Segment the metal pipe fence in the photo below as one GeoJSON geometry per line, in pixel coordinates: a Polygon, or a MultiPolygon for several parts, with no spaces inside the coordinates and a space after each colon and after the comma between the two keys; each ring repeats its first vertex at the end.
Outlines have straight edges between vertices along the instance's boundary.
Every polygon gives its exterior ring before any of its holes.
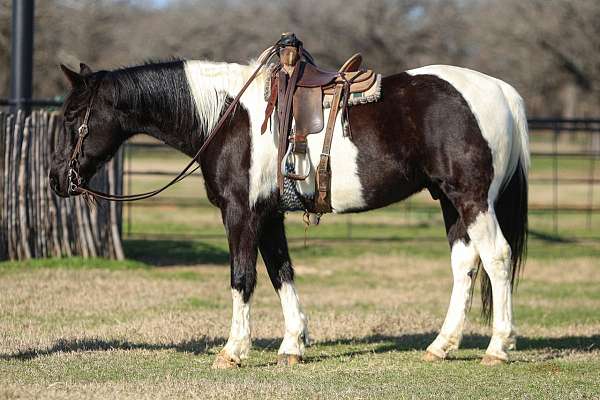
{"type": "MultiPolygon", "coordinates": [[[[546,233],[557,236],[567,233],[565,226],[573,225],[572,220],[584,218],[584,223],[574,232],[568,232],[572,237],[587,231],[583,236],[587,239],[600,240],[600,231],[594,233],[594,221],[600,213],[600,197],[598,190],[600,179],[600,119],[577,119],[531,118],[529,122],[532,167],[530,174],[530,199],[529,210],[532,217],[540,217],[529,226],[535,231],[541,220],[546,233]]],[[[204,238],[215,234],[174,232],[161,226],[140,228],[134,210],[145,210],[162,207],[176,208],[188,213],[192,208],[217,210],[204,198],[180,196],[175,190],[158,198],[134,203],[128,203],[124,206],[125,222],[124,236],[128,238],[143,237],[171,237],[204,238]]],[[[135,178],[145,179],[166,180],[176,175],[176,171],[157,165],[140,169],[133,166],[138,155],[155,151],[159,160],[170,151],[164,144],[133,141],[124,145],[124,189],[127,194],[133,193],[135,178]]],[[[439,207],[436,203],[408,200],[391,207],[401,212],[410,225],[410,219],[421,221],[423,217],[440,215],[439,207]]],[[[58,99],[33,99],[28,101],[31,107],[60,107],[63,103],[58,99]]],[[[341,239],[354,238],[353,232],[354,218],[350,214],[345,218],[346,232],[341,239]]],[[[11,107],[14,101],[0,98],[0,107],[11,107]]],[[[196,173],[192,179],[198,181],[202,176],[196,173]]]]}
{"type": "MultiPolygon", "coordinates": [[[[530,179],[530,214],[551,221],[550,233],[554,235],[562,235],[560,221],[561,215],[571,218],[572,215],[585,217],[585,230],[592,231],[594,218],[600,213],[600,204],[596,188],[600,183],[599,159],[600,155],[600,119],[562,119],[537,118],[529,120],[532,167],[530,179]],[[574,186],[584,197],[568,200],[561,200],[561,193],[568,193],[574,186]],[[568,168],[574,161],[577,168],[571,168],[565,174],[561,165],[566,163],[568,168]],[[550,187],[550,199],[540,199],[539,192],[546,193],[550,187]]],[[[125,232],[127,237],[173,237],[174,232],[135,229],[134,208],[164,207],[195,208],[205,208],[212,207],[207,201],[173,195],[166,195],[154,200],[127,204],[127,228],[125,232]]],[[[126,148],[126,166],[124,172],[127,190],[131,192],[133,180],[135,176],[173,177],[174,173],[155,167],[150,169],[138,170],[132,167],[133,160],[140,152],[160,150],[165,145],[153,143],[127,143],[126,148]]],[[[413,216],[439,214],[439,205],[431,203],[424,204],[408,200],[390,207],[397,207],[403,211],[406,216],[413,216]]],[[[346,218],[347,231],[343,238],[352,238],[353,224],[353,217],[349,214],[346,218]]],[[[600,234],[586,234],[586,238],[600,239],[600,234]]],[[[204,237],[196,232],[190,233],[189,238],[204,237]]],[[[180,232],[176,232],[177,237],[187,237],[180,232]]],[[[537,229],[534,223],[532,228],[537,229]]]]}

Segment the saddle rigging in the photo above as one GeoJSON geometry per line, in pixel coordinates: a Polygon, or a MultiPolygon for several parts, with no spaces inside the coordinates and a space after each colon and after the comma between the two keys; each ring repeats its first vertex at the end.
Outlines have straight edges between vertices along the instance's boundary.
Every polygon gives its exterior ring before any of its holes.
{"type": "Polygon", "coordinates": [[[336,120],[340,112],[345,134],[351,136],[348,115],[349,100],[353,94],[363,94],[373,87],[380,77],[371,71],[359,69],[363,58],[360,54],[356,54],[346,61],[338,71],[328,71],[318,68],[309,52],[304,49],[301,41],[292,33],[284,33],[278,43],[280,63],[272,69],[265,119],[261,128],[264,133],[273,112],[277,109],[277,126],[279,134],[277,184],[281,196],[283,196],[285,180],[298,181],[306,180],[310,175],[312,167],[307,144],[307,135],[322,132],[325,125],[324,118],[324,107],[329,105],[330,109],[320,158],[315,173],[315,195],[312,201],[304,202],[305,211],[322,214],[331,212],[331,182],[330,151],[336,120]],[[300,159],[305,167],[303,171],[297,171],[300,159]]]}

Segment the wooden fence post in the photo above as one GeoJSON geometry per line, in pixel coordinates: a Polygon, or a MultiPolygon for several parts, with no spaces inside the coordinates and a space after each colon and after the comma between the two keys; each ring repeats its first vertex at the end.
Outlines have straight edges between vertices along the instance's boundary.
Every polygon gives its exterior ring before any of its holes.
{"type": "MultiPolygon", "coordinates": [[[[58,137],[64,134],[59,114],[36,110],[27,119],[21,111],[16,115],[0,113],[0,218],[0,260],[9,259],[15,260],[42,257],[70,256],[124,258],[120,229],[122,219],[121,208],[113,203],[100,203],[92,210],[81,197],[65,199],[60,198],[53,193],[48,182],[48,174],[51,163],[51,150],[55,147],[58,137]]],[[[115,159],[101,170],[91,184],[100,190],[117,193],[122,192],[122,152],[119,152],[115,159]]]]}

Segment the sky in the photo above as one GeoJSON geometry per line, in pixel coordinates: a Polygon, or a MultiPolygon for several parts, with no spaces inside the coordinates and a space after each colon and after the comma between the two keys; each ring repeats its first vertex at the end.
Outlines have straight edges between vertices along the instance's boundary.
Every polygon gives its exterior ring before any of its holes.
{"type": "Polygon", "coordinates": [[[165,7],[169,2],[169,0],[152,0],[152,3],[154,7],[159,8],[165,7]]]}

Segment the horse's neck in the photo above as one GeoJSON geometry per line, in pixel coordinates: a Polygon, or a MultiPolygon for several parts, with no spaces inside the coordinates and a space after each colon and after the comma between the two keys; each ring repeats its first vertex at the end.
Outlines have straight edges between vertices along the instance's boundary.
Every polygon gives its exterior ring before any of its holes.
{"type": "MultiPolygon", "coordinates": [[[[125,103],[132,105],[128,131],[132,134],[143,132],[189,155],[194,155],[201,145],[205,136],[217,123],[228,97],[233,97],[243,85],[253,67],[235,64],[217,63],[198,61],[163,63],[157,66],[142,67],[124,71],[126,78],[121,95],[125,103]]],[[[262,94],[262,85],[257,93],[262,94]]]]}
{"type": "Polygon", "coordinates": [[[142,133],[154,138],[187,155],[193,155],[196,148],[200,146],[202,142],[202,132],[197,124],[186,124],[182,126],[176,123],[172,114],[166,110],[163,112],[148,112],[148,110],[136,109],[127,115],[124,124],[130,137],[142,133]]]}
{"type": "Polygon", "coordinates": [[[195,148],[201,145],[200,139],[194,140],[194,136],[199,136],[191,132],[187,133],[169,129],[160,129],[153,125],[152,126],[140,127],[139,132],[147,135],[189,156],[195,155],[195,148]]]}
{"type": "Polygon", "coordinates": [[[194,154],[194,149],[202,140],[198,118],[193,97],[188,85],[183,61],[175,61],[158,64],[129,68],[114,72],[115,91],[117,107],[126,111],[122,123],[123,127],[129,136],[139,133],[145,133],[187,154],[194,154]]]}

